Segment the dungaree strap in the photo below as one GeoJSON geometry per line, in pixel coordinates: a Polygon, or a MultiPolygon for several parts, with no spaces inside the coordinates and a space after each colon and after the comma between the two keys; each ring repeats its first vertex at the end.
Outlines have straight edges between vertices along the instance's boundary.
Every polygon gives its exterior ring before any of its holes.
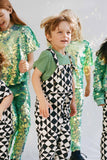
{"type": "Polygon", "coordinates": [[[50,48],[46,49],[51,52],[55,62],[58,67],[59,65],[59,63],[56,55],[54,51],[50,48]]]}

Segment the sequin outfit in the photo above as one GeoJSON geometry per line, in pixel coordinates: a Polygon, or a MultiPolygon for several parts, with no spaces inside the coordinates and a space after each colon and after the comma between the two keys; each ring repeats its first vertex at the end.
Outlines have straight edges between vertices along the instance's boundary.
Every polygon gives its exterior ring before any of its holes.
{"type": "Polygon", "coordinates": [[[90,43],[85,40],[81,41],[72,41],[68,47],[67,48],[67,52],[70,53],[70,54],[74,60],[77,71],[74,73],[75,89],[75,97],[77,110],[77,114],[75,116],[71,117],[71,141],[72,139],[71,147],[71,151],[73,151],[80,150],[81,138],[81,119],[83,108],[83,97],[84,99],[83,90],[83,84],[84,72],[84,68],[87,66],[91,66],[93,64],[92,55],[92,51],[89,44],[90,43]]]}
{"type": "Polygon", "coordinates": [[[49,108],[49,116],[47,119],[40,116],[39,109],[39,104],[38,100],[36,100],[35,107],[36,128],[38,137],[39,159],[42,160],[55,160],[53,159],[67,160],[68,154],[69,151],[71,138],[70,133],[70,103],[72,99],[72,93],[73,95],[72,88],[72,78],[73,66],[72,64],[60,65],[59,64],[57,57],[54,51],[50,49],[50,51],[52,55],[57,67],[53,74],[46,80],[42,82],[42,89],[46,98],[48,99],[53,109],[51,111],[49,108]]]}
{"type": "MultiPolygon", "coordinates": [[[[3,112],[2,119],[0,121],[0,160],[7,160],[9,159],[8,150],[9,143],[11,134],[13,133],[12,117],[11,105],[3,112]]],[[[6,97],[12,94],[12,92],[10,90],[1,79],[0,82],[0,102],[1,104],[5,97],[6,97]]]]}
{"type": "Polygon", "coordinates": [[[105,104],[105,106],[103,108],[103,128],[101,142],[101,160],[106,160],[107,158],[107,64],[104,63],[104,60],[101,60],[100,56],[97,56],[95,63],[94,75],[94,79],[93,88],[94,88],[93,92],[94,100],[96,101],[97,105],[105,104]]]}
{"type": "Polygon", "coordinates": [[[29,130],[30,124],[30,96],[27,82],[29,77],[29,76],[28,72],[22,73],[19,72],[19,64],[20,60],[27,60],[27,58],[28,54],[34,52],[39,46],[39,45],[33,32],[28,26],[18,25],[14,25],[9,29],[5,31],[1,32],[0,33],[0,51],[4,51],[3,52],[7,57],[10,64],[8,67],[3,67],[2,74],[2,79],[5,81],[6,85],[10,88],[13,93],[14,98],[13,101],[12,105],[13,113],[13,121],[14,133],[11,138],[10,148],[10,150],[12,146],[12,150],[11,159],[17,159],[17,160],[21,159],[21,153],[23,152],[25,144],[29,130]]]}

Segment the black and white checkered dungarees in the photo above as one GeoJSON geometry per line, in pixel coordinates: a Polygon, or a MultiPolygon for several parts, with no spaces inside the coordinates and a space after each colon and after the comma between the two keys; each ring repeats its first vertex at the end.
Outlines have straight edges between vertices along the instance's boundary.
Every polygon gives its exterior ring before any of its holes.
{"type": "Polygon", "coordinates": [[[101,140],[101,160],[107,160],[107,92],[105,92],[105,106],[103,108],[103,130],[101,140]]]}
{"type": "Polygon", "coordinates": [[[56,55],[52,49],[50,50],[52,54],[57,67],[55,71],[48,80],[44,81],[42,84],[42,88],[44,92],[45,97],[47,98],[53,109],[54,110],[49,110],[49,117],[46,119],[39,115],[39,104],[37,99],[35,105],[36,110],[35,113],[36,123],[36,127],[38,138],[39,158],[41,160],[53,160],[57,159],[61,160],[65,160],[67,159],[70,146],[71,139],[70,130],[70,101],[71,103],[73,93],[72,88],[72,76],[73,68],[74,68],[72,64],[63,65],[59,65],[59,63],[56,55]]]}
{"type": "MultiPolygon", "coordinates": [[[[11,107],[10,105],[3,113],[2,118],[0,121],[0,160],[9,160],[8,149],[10,137],[13,132],[12,116],[11,107]]],[[[9,89],[5,84],[4,82],[0,80],[0,103],[2,102],[5,97],[11,95],[9,94],[13,94],[12,93],[9,89]]]]}

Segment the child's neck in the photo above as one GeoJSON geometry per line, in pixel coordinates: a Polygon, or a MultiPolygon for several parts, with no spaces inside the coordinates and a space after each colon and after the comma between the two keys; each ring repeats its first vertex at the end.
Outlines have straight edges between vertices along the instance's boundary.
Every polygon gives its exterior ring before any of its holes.
{"type": "Polygon", "coordinates": [[[8,27],[8,29],[12,27],[14,24],[15,23],[11,22],[10,23],[8,27]]]}
{"type": "Polygon", "coordinates": [[[65,55],[65,48],[61,49],[56,48],[52,47],[52,48],[63,55],[65,55]]]}

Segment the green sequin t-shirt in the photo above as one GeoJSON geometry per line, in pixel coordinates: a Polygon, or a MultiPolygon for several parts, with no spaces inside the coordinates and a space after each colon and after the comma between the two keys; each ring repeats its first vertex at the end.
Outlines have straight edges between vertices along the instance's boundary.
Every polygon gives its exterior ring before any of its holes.
{"type": "Polygon", "coordinates": [[[77,68],[77,70],[74,75],[75,84],[75,88],[83,88],[83,81],[84,71],[84,67],[88,66],[92,66],[93,64],[93,62],[92,51],[88,41],[84,40],[82,41],[71,41],[71,42],[66,49],[69,54],[71,54],[74,59],[76,68],[77,68]]]}
{"type": "Polygon", "coordinates": [[[28,26],[18,25],[13,25],[12,27],[5,31],[0,32],[0,51],[2,51],[6,56],[8,60],[9,64],[9,66],[7,67],[3,67],[1,78],[1,79],[5,81],[6,85],[14,85],[22,82],[27,80],[28,76],[28,72],[24,73],[20,73],[19,70],[19,64],[20,60],[27,60],[27,58],[28,54],[33,52],[39,47],[39,43],[38,43],[36,38],[33,32],[28,26]]]}

